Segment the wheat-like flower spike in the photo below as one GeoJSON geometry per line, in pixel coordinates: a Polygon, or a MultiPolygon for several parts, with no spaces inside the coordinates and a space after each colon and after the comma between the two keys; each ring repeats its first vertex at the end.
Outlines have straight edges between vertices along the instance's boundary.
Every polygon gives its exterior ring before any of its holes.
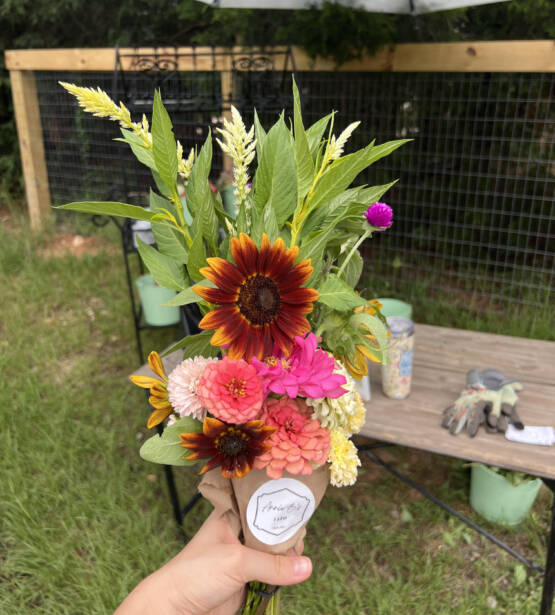
{"type": "MultiPolygon", "coordinates": [[[[77,99],[78,103],[84,110],[98,117],[106,117],[114,121],[118,121],[121,127],[130,130],[137,135],[142,138],[145,148],[151,150],[152,148],[152,137],[147,116],[143,114],[141,123],[132,122],[130,112],[121,100],[119,106],[112,100],[106,92],[98,88],[83,87],[61,81],[58,83],[77,99]]],[[[183,160],[182,153],[177,146],[178,165],[187,179],[189,175],[194,159],[194,152],[192,149],[187,162],[183,160]]]]}
{"type": "Polygon", "coordinates": [[[361,122],[357,121],[350,124],[340,135],[336,140],[334,136],[331,138],[334,142],[334,151],[332,157],[333,159],[337,159],[342,155],[344,147],[347,141],[351,135],[361,122]]]}

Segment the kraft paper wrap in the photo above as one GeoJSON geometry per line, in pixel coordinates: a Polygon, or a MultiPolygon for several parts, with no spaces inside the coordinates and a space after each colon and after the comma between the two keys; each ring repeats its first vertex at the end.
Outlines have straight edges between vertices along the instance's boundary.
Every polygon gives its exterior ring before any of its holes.
{"type": "MultiPolygon", "coordinates": [[[[199,490],[213,505],[218,515],[225,518],[237,534],[242,530],[243,536],[243,543],[247,546],[263,552],[274,554],[286,554],[292,547],[296,552],[306,534],[306,526],[301,527],[291,538],[277,545],[268,545],[256,539],[250,531],[246,521],[246,509],[252,494],[264,483],[271,481],[264,470],[253,470],[243,478],[237,479],[227,479],[222,476],[219,467],[206,473],[199,486],[199,490]]],[[[284,472],[282,478],[291,478],[303,483],[311,490],[315,497],[315,510],[321,501],[329,483],[329,466],[325,464],[314,470],[311,475],[294,475],[284,472]]]]}

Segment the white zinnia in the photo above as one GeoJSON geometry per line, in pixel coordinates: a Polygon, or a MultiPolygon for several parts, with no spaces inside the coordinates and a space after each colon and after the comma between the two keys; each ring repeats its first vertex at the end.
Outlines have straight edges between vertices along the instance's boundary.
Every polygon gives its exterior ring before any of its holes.
{"type": "Polygon", "coordinates": [[[185,359],[171,372],[168,378],[167,390],[169,399],[174,411],[181,417],[189,416],[202,421],[206,415],[206,411],[203,407],[196,393],[199,381],[206,366],[210,363],[217,362],[217,358],[205,358],[197,355],[197,357],[185,359]]]}

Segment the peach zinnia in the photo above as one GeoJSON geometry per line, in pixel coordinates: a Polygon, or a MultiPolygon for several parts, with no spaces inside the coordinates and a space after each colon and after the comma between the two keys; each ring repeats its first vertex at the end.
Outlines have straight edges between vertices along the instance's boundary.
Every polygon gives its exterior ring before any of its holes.
{"type": "Polygon", "coordinates": [[[318,420],[311,418],[309,414],[311,410],[302,399],[291,399],[284,396],[279,399],[268,398],[264,404],[261,419],[266,425],[277,429],[269,438],[270,448],[255,459],[254,464],[255,468],[260,469],[266,468],[267,476],[273,479],[280,478],[284,471],[294,474],[311,475],[314,467],[327,463],[330,445],[330,431],[322,427],[318,420]]]}
{"type": "Polygon", "coordinates": [[[194,285],[195,292],[208,302],[219,306],[204,316],[198,326],[202,329],[216,329],[210,343],[215,346],[227,346],[229,358],[250,360],[253,356],[260,358],[272,354],[274,341],[286,355],[290,354],[296,336],[303,336],[311,330],[305,315],[313,311],[313,302],[319,298],[316,290],[302,287],[311,277],[313,270],[309,259],[293,265],[298,255],[298,247],[286,249],[283,240],[279,237],[272,246],[264,233],[259,251],[250,237],[242,233],[239,238],[232,238],[230,244],[231,251],[235,264],[218,257],[206,259],[209,267],[201,268],[199,272],[218,287],[212,288],[194,285]]]}

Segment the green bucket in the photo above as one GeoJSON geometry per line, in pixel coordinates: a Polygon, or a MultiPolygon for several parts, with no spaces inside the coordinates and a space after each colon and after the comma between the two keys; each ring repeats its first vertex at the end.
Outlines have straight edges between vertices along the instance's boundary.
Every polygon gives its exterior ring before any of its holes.
{"type": "Polygon", "coordinates": [[[405,302],[397,299],[389,298],[378,298],[378,300],[382,305],[382,314],[387,317],[392,316],[398,316],[412,320],[412,306],[405,302]]]}
{"type": "Polygon", "coordinates": [[[471,475],[470,502],[473,509],[488,521],[510,526],[518,525],[526,518],[533,504],[541,486],[541,478],[532,479],[515,486],[510,483],[505,477],[493,471],[485,465],[475,463],[472,467],[471,475]]]}
{"type": "Polygon", "coordinates": [[[180,316],[179,307],[170,307],[161,305],[174,298],[177,293],[175,291],[166,289],[155,284],[151,274],[146,274],[135,280],[143,310],[144,319],[147,324],[157,326],[165,326],[179,323],[180,316]]]}

